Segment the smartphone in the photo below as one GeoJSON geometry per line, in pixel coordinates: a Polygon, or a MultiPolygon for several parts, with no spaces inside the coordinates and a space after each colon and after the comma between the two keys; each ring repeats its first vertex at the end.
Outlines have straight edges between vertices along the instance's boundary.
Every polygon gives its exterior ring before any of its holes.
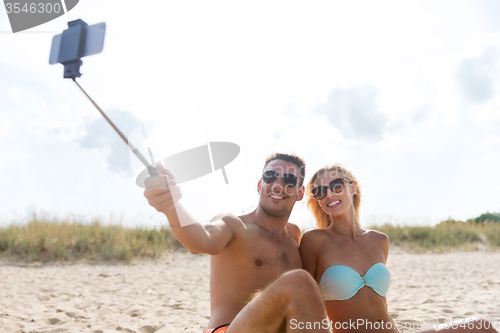
{"type": "MultiPolygon", "coordinates": [[[[86,56],[102,52],[104,43],[104,39],[106,27],[106,23],[99,23],[94,25],[86,27],[86,31],[85,38],[83,46],[83,51],[81,56],[86,56]]],[[[68,50],[70,48],[77,48],[78,44],[66,43],[62,46],[63,34],[61,34],[53,37],[49,61],[50,64],[55,64],[60,62],[60,57],[61,51],[67,52],[74,53],[72,49],[68,50]]]]}

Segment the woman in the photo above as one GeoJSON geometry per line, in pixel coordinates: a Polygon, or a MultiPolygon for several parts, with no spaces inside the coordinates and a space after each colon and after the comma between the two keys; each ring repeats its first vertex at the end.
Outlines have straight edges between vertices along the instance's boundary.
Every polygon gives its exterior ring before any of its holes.
{"type": "MultiPolygon", "coordinates": [[[[327,313],[333,324],[334,331],[379,332],[400,332],[396,324],[389,314],[385,297],[390,283],[390,273],[385,266],[389,251],[389,239],[383,232],[362,229],[359,222],[359,209],[361,201],[361,188],[355,177],[341,165],[338,164],[322,168],[315,173],[306,188],[306,203],[316,219],[317,228],[304,233],[301,241],[300,250],[304,267],[314,278],[320,286],[324,296],[327,313]]],[[[477,320],[469,323],[470,330],[466,327],[440,329],[439,332],[458,332],[462,331],[487,332],[496,332],[487,321],[477,320]]],[[[438,332],[434,328],[423,332],[438,332]]]]}

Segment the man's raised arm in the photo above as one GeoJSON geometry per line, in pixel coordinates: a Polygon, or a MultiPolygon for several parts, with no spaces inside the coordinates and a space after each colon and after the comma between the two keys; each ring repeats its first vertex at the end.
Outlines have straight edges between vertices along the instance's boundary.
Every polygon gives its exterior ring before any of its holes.
{"type": "Polygon", "coordinates": [[[160,165],[156,167],[160,171],[161,175],[147,178],[145,182],[146,189],[143,194],[148,200],[149,204],[155,208],[158,212],[162,212],[166,215],[173,233],[176,238],[189,250],[193,253],[207,253],[213,255],[220,253],[233,238],[235,227],[238,222],[239,218],[229,215],[220,215],[216,217],[207,225],[203,226],[178,202],[182,195],[171,173],[160,165]]]}

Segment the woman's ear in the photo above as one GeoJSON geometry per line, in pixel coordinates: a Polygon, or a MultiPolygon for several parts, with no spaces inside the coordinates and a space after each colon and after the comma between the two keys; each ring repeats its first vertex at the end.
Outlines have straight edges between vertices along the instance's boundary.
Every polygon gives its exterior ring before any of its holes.
{"type": "Polygon", "coordinates": [[[353,196],[357,194],[357,184],[356,182],[352,182],[350,185],[350,190],[352,196],[353,194],[353,196]]]}

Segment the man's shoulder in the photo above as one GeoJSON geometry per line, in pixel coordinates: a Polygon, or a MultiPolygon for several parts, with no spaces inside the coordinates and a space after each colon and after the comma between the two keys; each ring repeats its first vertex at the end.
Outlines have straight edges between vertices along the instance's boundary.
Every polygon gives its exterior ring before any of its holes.
{"type": "Polygon", "coordinates": [[[296,224],[289,222],[288,221],[285,227],[289,234],[290,234],[291,238],[297,241],[297,243],[300,243],[301,234],[301,230],[300,229],[296,224]]]}
{"type": "Polygon", "coordinates": [[[234,237],[244,224],[240,217],[230,213],[220,213],[212,218],[209,223],[204,226],[206,230],[212,229],[225,230],[230,233],[234,237]]]}
{"type": "Polygon", "coordinates": [[[297,224],[291,222],[287,222],[286,226],[284,227],[290,232],[299,232],[300,234],[300,229],[297,225],[297,224]]]}
{"type": "Polygon", "coordinates": [[[212,218],[210,221],[210,223],[216,222],[218,221],[222,221],[227,224],[236,224],[241,225],[243,222],[241,218],[231,213],[220,213],[212,218]]]}

